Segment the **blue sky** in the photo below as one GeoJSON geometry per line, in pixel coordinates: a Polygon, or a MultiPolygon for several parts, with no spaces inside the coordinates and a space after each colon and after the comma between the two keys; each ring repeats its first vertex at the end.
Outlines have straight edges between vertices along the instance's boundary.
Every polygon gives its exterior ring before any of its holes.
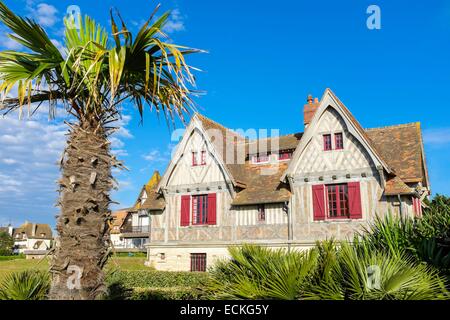
{"type": "MultiPolygon", "coordinates": [[[[365,128],[420,121],[424,132],[427,159],[434,193],[450,194],[450,110],[446,95],[450,87],[450,3],[446,1],[425,2],[364,0],[344,1],[236,1],[191,0],[187,1],[162,1],[162,10],[174,9],[167,31],[175,42],[207,50],[207,54],[192,56],[189,63],[205,71],[197,74],[198,88],[207,91],[206,95],[197,100],[201,112],[231,128],[277,128],[282,134],[303,131],[302,107],[308,94],[320,97],[329,86],[349,108],[365,128]],[[372,4],[378,5],[381,10],[381,30],[368,30],[366,9],[372,4]]],[[[0,225],[10,222],[17,224],[27,220],[54,224],[57,171],[55,163],[64,145],[65,128],[60,117],[55,121],[49,122],[43,109],[32,121],[18,121],[16,116],[0,120],[0,225]]],[[[170,157],[171,137],[164,120],[158,121],[155,114],[147,113],[142,126],[132,106],[127,106],[122,122],[124,129],[113,139],[115,151],[131,171],[115,173],[121,187],[113,196],[124,207],[131,205],[154,170],[164,171],[170,157]]],[[[62,19],[69,5],[78,5],[82,12],[107,25],[110,6],[118,8],[129,25],[136,29],[150,14],[157,2],[145,0],[62,1],[48,0],[4,0],[14,11],[33,18],[43,24],[55,43],[62,46],[62,19]]],[[[6,39],[4,27],[0,27],[0,47],[16,49],[15,45],[6,39]]]]}

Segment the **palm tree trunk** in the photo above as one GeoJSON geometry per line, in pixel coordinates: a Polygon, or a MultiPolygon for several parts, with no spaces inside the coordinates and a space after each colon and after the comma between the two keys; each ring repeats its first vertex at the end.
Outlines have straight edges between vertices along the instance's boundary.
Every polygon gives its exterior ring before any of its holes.
{"type": "Polygon", "coordinates": [[[68,143],[61,164],[62,178],[59,182],[60,186],[60,201],[61,213],[58,217],[57,229],[59,236],[51,264],[52,282],[49,298],[53,300],[78,300],[97,299],[105,290],[103,267],[109,255],[109,229],[108,224],[110,217],[109,205],[111,201],[109,195],[112,188],[112,182],[111,171],[112,161],[108,139],[108,135],[103,127],[92,128],[92,125],[75,125],[70,127],[68,143]]]}

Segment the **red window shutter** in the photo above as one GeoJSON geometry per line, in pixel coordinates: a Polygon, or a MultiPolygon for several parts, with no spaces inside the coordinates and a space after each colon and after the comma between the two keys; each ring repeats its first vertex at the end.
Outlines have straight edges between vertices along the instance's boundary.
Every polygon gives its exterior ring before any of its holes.
{"type": "Polygon", "coordinates": [[[313,205],[314,217],[314,221],[318,221],[325,220],[325,199],[324,195],[325,193],[325,189],[324,185],[317,185],[312,187],[313,195],[313,205]]]}
{"type": "Polygon", "coordinates": [[[186,195],[181,197],[181,218],[180,222],[181,226],[189,226],[190,222],[190,198],[192,198],[188,195],[186,195]]]}
{"type": "Polygon", "coordinates": [[[358,182],[351,182],[353,183],[348,183],[348,194],[349,200],[350,218],[353,219],[361,219],[362,217],[362,207],[361,200],[360,183],[358,182]]]}
{"type": "Polygon", "coordinates": [[[216,212],[217,208],[216,201],[217,198],[216,194],[209,194],[208,197],[208,216],[207,221],[209,225],[216,225],[217,214],[216,212]]]}

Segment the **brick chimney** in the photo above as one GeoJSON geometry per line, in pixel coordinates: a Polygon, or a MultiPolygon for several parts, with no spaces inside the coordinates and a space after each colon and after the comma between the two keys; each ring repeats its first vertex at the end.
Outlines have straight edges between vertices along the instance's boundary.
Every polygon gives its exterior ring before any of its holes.
{"type": "Polygon", "coordinates": [[[318,108],[320,103],[318,98],[313,98],[312,95],[308,95],[307,102],[308,103],[304,105],[304,120],[305,130],[312,120],[313,117],[318,108]]]}

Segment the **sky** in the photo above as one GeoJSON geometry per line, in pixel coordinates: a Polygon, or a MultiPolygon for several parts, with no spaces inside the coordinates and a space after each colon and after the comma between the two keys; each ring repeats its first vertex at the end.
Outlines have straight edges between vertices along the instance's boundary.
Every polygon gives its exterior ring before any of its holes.
{"type": "MultiPolygon", "coordinates": [[[[383,1],[379,0],[311,1],[280,0],[276,1],[246,0],[211,1],[207,0],[163,0],[160,12],[171,9],[172,15],[165,30],[175,43],[203,49],[209,52],[189,57],[188,62],[203,71],[196,73],[197,87],[206,93],[195,101],[200,112],[232,129],[280,129],[280,135],[303,131],[302,109],[308,93],[320,98],[326,88],[331,88],[346,105],[364,127],[368,128],[420,121],[424,135],[426,155],[433,193],[450,195],[450,108],[446,95],[450,88],[450,3],[446,1],[383,1]],[[380,29],[368,29],[367,19],[371,23],[373,11],[367,12],[369,5],[377,5],[380,11],[380,29]]],[[[58,169],[56,164],[63,150],[66,130],[63,111],[55,120],[49,121],[44,107],[30,119],[20,120],[14,114],[0,120],[0,225],[20,225],[24,220],[55,225],[58,169]]],[[[113,138],[114,153],[124,161],[129,171],[114,172],[120,186],[113,194],[115,208],[132,206],[141,188],[156,170],[164,172],[175,143],[165,121],[147,110],[142,124],[133,105],[126,104],[120,124],[122,128],[113,138]]],[[[62,21],[70,5],[78,6],[82,14],[87,14],[109,28],[109,8],[117,8],[132,31],[137,31],[156,6],[157,1],[93,0],[4,0],[16,13],[36,20],[45,28],[54,43],[60,48],[64,46],[62,21]]],[[[22,50],[7,37],[7,29],[0,25],[0,49],[22,50]]],[[[175,127],[183,128],[178,121],[175,127]]]]}

